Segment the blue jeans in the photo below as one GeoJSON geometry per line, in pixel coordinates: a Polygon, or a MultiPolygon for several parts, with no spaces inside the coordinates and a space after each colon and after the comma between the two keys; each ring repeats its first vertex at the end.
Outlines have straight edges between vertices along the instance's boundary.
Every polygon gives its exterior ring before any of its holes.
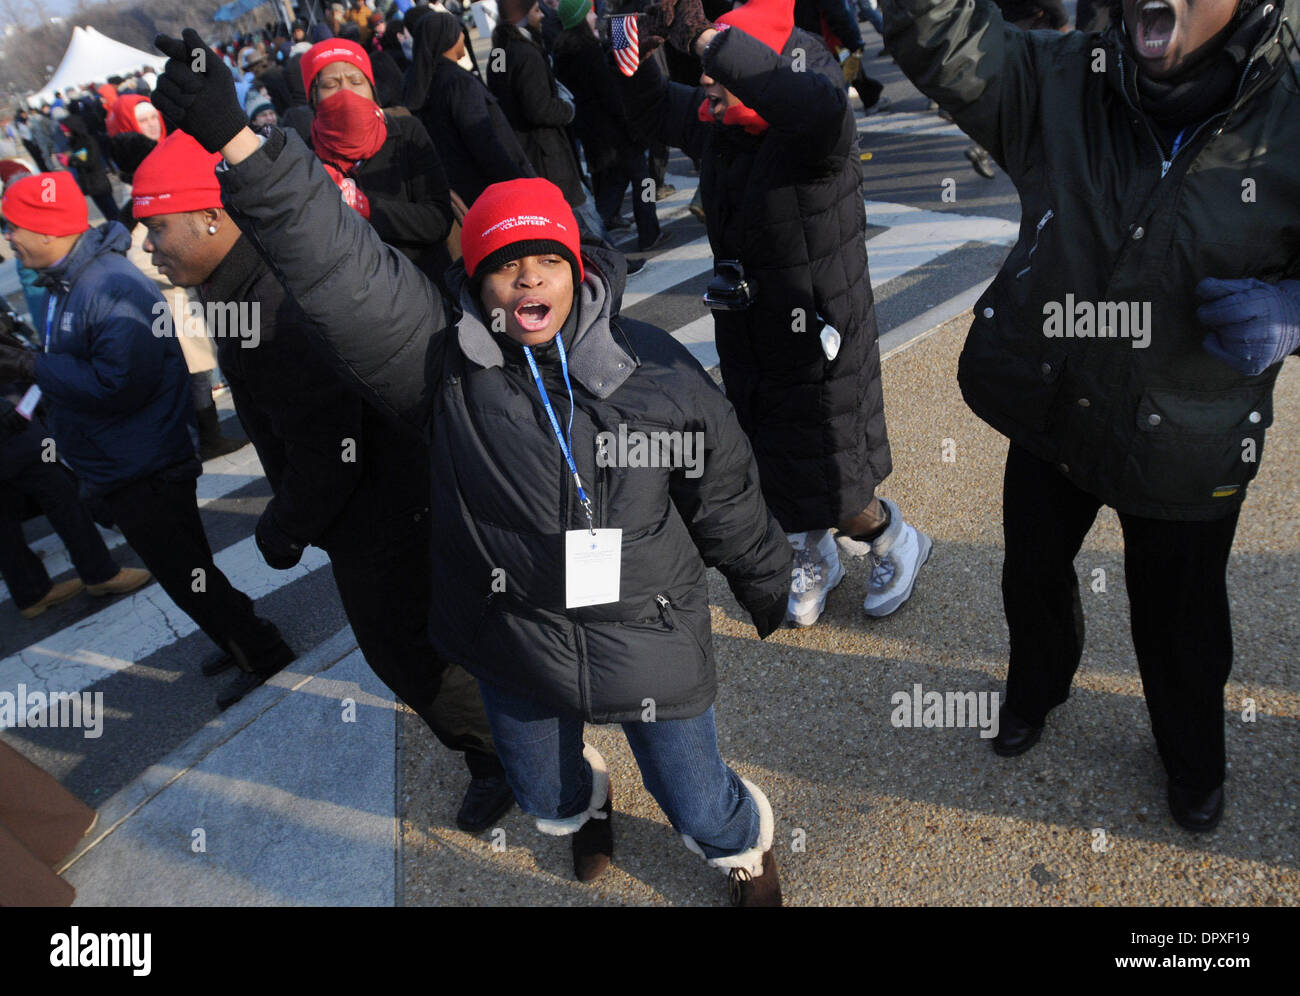
{"type": "Polygon", "coordinates": [[[883,36],[883,15],[879,9],[871,6],[867,0],[858,0],[857,6],[859,14],[858,20],[866,20],[873,24],[877,31],[883,36]]]}
{"type": "MultiPolygon", "coordinates": [[[[723,762],[718,749],[713,708],[693,719],[621,724],[642,775],[643,783],[678,832],[691,836],[708,858],[731,856],[758,844],[760,823],[757,807],[738,775],[723,762]]],[[[513,695],[499,687],[480,680],[479,685],[496,748],[520,809],[536,818],[563,819],[583,813],[591,803],[592,770],[583,757],[583,722],[579,717],[558,715],[532,700],[513,695]]]]}

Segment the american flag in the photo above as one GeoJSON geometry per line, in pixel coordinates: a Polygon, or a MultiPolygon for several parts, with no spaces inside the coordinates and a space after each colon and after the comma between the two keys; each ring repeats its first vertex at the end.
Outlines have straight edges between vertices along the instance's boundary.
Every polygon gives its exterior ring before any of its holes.
{"type": "Polygon", "coordinates": [[[610,35],[612,47],[617,64],[624,75],[630,77],[636,73],[639,63],[639,47],[636,16],[629,14],[610,18],[610,35]]]}

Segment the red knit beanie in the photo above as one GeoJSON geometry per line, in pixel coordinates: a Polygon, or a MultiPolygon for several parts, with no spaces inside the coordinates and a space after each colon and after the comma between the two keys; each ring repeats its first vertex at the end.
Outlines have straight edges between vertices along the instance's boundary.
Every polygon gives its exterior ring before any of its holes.
{"type": "Polygon", "coordinates": [[[214,170],[223,157],[218,153],[208,153],[188,133],[177,131],[162,142],[143,160],[135,172],[132,188],[134,218],[141,219],[159,215],[189,212],[222,206],[220,186],[214,170]]]}
{"type": "Polygon", "coordinates": [[[474,202],[467,213],[462,226],[461,247],[467,273],[472,278],[488,273],[504,263],[522,257],[554,252],[567,259],[575,273],[575,289],[585,277],[581,256],[580,232],[573,212],[557,185],[542,178],[526,178],[491,184],[474,202]]]}
{"type": "Polygon", "coordinates": [[[794,0],[749,0],[745,4],[714,19],[717,26],[723,24],[740,29],[780,54],[783,50],[794,29],[794,0]]]}
{"type": "Polygon", "coordinates": [[[57,237],[79,234],[89,229],[88,209],[86,201],[72,173],[67,171],[31,175],[15,180],[5,189],[0,208],[8,224],[41,234],[57,237]]]}
{"type": "Polygon", "coordinates": [[[368,55],[361,45],[346,39],[331,37],[315,44],[302,55],[300,65],[305,90],[309,95],[316,75],[329,64],[335,62],[348,62],[360,68],[374,89],[375,81],[370,59],[368,55]]]}

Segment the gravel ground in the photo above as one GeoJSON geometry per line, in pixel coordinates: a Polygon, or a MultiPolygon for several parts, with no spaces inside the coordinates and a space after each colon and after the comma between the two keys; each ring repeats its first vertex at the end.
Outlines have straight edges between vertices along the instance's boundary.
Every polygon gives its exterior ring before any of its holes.
{"type": "MultiPolygon", "coordinates": [[[[998,759],[976,729],[896,728],[891,722],[893,693],[913,690],[1001,692],[1008,644],[1000,598],[1000,487],[1007,442],[970,414],[956,389],[956,358],[971,318],[967,313],[885,360],[884,385],[896,471],[882,488],[936,544],[909,604],[887,620],[868,620],[861,611],[866,569],[854,562],[816,627],[780,632],[761,644],[717,572],[711,572],[711,599],[720,682],[717,712],[723,756],[767,792],[777,816],[776,845],[785,900],[790,905],[1293,905],[1299,902],[1296,736],[1300,691],[1297,671],[1300,522],[1293,486],[1300,470],[1300,365],[1287,363],[1277,389],[1275,426],[1241,520],[1229,569],[1237,660],[1225,696],[1229,766],[1227,814],[1217,832],[1202,837],[1181,831],[1170,818],[1129,634],[1118,519],[1104,509],[1077,560],[1088,624],[1087,646],[1071,700],[1052,714],[1040,745],[1019,759],[998,759]]],[[[402,854],[406,905],[726,904],[725,879],[683,848],[641,782],[618,727],[589,727],[589,738],[610,762],[615,804],[616,863],[594,887],[573,881],[567,840],[544,837],[515,809],[495,832],[476,838],[455,830],[453,816],[467,779],[463,766],[407,711],[402,723],[402,854]]]]}

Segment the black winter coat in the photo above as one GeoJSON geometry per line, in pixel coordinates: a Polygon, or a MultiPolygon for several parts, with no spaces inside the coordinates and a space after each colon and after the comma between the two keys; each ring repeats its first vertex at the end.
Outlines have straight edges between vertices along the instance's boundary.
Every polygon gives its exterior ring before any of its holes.
{"type": "MultiPolygon", "coordinates": [[[[437,593],[430,607],[430,639],[439,653],[476,676],[595,723],[639,719],[651,698],[659,719],[689,718],[706,710],[716,695],[705,566],[718,566],[765,636],[784,616],[792,557],[788,545],[762,502],[753,455],[727,401],[687,351],[667,334],[644,323],[614,319],[623,285],[617,257],[585,254],[588,277],[578,292],[576,329],[568,348],[573,386],[572,441],[578,472],[591,489],[596,527],[622,529],[620,599],[610,604],[565,608],[564,532],[588,525],[528,368],[500,344],[484,324],[464,281],[457,284],[463,313],[458,318],[435,287],[342,202],[327,175],[296,138],[278,131],[254,155],[220,174],[225,204],[245,232],[256,236],[304,312],[318,324],[306,327],[343,375],[392,416],[427,432],[432,470],[433,571],[437,593]],[[600,468],[597,433],[619,429],[703,433],[704,457],[697,476],[666,468],[600,468]]],[[[571,404],[556,372],[555,349],[537,351],[558,417],[566,425],[571,404]]]]}
{"type": "Polygon", "coordinates": [[[477,77],[450,60],[440,57],[437,61],[425,103],[417,112],[441,156],[451,187],[468,206],[492,183],[537,175],[495,97],[477,77]]]}
{"type": "Polygon", "coordinates": [[[1204,350],[1195,287],[1205,277],[1275,281],[1300,278],[1300,192],[1296,183],[1300,128],[1291,48],[1279,21],[1300,19],[1298,0],[1259,6],[1243,23],[1262,31],[1259,42],[1242,53],[1228,106],[1204,108],[1205,119],[1188,126],[1179,149],[1161,145],[1136,93],[1134,62],[1117,24],[1100,34],[1023,31],[1006,24],[995,5],[984,0],[898,0],[885,6],[887,39],[901,69],[1003,167],[1017,188],[1022,207],[1019,240],[979,302],[958,366],[959,384],[972,411],[1019,446],[1057,466],[1072,484],[1122,513],[1161,520],[1212,520],[1235,512],[1260,468],[1267,430],[1273,422],[1273,389],[1281,364],[1248,378],[1204,350]],[[1047,325],[1054,308],[1070,327],[1047,325]]]}
{"type": "Polygon", "coordinates": [[[418,433],[392,424],[331,368],[305,329],[310,323],[247,238],[241,238],[218,266],[202,293],[207,302],[257,304],[257,340],[228,336],[215,339],[219,364],[228,382],[240,422],[255,448],[275,495],[270,505],[275,526],[299,543],[320,546],[333,556],[384,547],[383,538],[406,529],[411,517],[427,513],[429,478],[427,451],[418,433]]]}
{"type": "Polygon", "coordinates": [[[580,206],[586,198],[573,141],[567,127],[573,122],[574,108],[559,97],[555,78],[545,53],[539,44],[513,25],[504,24],[497,27],[492,36],[493,45],[503,53],[499,59],[495,53],[488,60],[487,85],[500,102],[502,109],[538,175],[556,184],[572,207],[580,206]]]}
{"type": "Polygon", "coordinates": [[[828,528],[863,510],[892,468],[884,418],[876,321],[865,246],[865,217],[854,117],[848,105],[840,68],[823,44],[796,28],[781,56],[735,27],[722,34],[706,53],[706,71],[770,123],[767,132],[753,136],[738,126],[702,122],[697,115],[704,91],[668,83],[653,62],[646,62],[632,79],[623,78],[623,96],[635,133],[679,147],[701,161],[701,192],[714,259],[740,260],[758,295],[755,303],[744,312],[714,312],[717,345],[725,388],[753,445],[767,502],[787,533],[828,528]],[[821,347],[819,315],[839,332],[842,340],[836,359],[828,361],[821,347]],[[808,71],[794,71],[790,52],[805,49],[808,71]]]}
{"type": "Polygon", "coordinates": [[[628,130],[627,116],[620,98],[614,68],[610,66],[599,42],[592,40],[575,46],[569,42],[568,36],[561,36],[553,57],[556,76],[574,96],[575,104],[574,128],[582,145],[587,165],[594,176],[621,161],[620,153],[629,148],[635,149],[636,143],[628,130]]]}
{"type": "Polygon", "coordinates": [[[412,116],[385,113],[388,132],[385,142],[375,154],[348,173],[370,200],[370,221],[383,240],[399,249],[432,279],[439,280],[451,260],[445,243],[453,222],[448,183],[439,154],[421,122],[412,116]]]}

